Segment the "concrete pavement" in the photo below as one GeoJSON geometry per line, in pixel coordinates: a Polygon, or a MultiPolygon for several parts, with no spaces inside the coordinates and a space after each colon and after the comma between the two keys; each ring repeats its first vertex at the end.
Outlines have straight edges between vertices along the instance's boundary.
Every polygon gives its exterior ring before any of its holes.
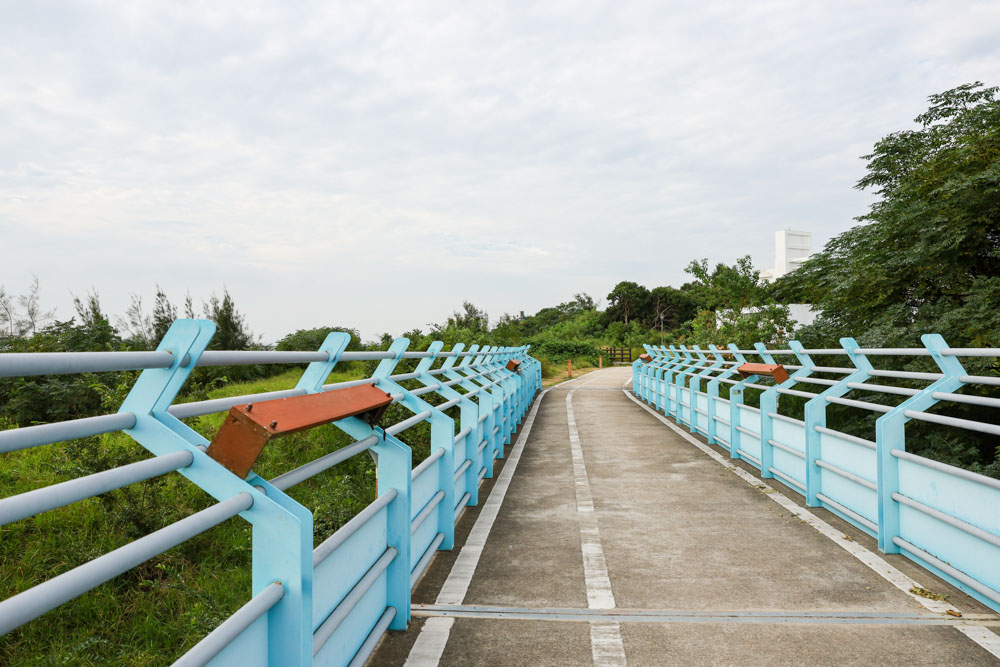
{"type": "MultiPolygon", "coordinates": [[[[482,488],[481,498],[504,492],[497,512],[470,507],[458,525],[456,550],[438,554],[414,593],[414,622],[406,633],[388,633],[370,665],[520,665],[823,664],[1000,664],[990,649],[994,638],[1000,652],[1000,638],[982,629],[985,623],[1000,631],[1000,616],[901,557],[879,555],[872,539],[827,512],[810,508],[809,512],[923,586],[944,595],[965,614],[961,620],[945,615],[941,604],[926,606],[771,497],[774,493],[747,483],[620,391],[632,369],[613,367],[549,389],[536,405],[502,470],[482,488]],[[472,531],[460,568],[452,568],[472,531]],[[955,624],[975,624],[963,634],[955,624]]],[[[801,506],[797,495],[768,479],[774,489],[801,506]]]]}

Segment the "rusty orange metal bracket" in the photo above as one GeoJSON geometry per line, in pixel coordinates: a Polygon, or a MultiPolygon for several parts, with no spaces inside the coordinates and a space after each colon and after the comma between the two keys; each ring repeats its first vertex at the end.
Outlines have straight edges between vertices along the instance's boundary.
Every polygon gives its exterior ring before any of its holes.
{"type": "Polygon", "coordinates": [[[639,359],[645,363],[649,363],[652,359],[651,355],[647,354],[643,354],[639,355],[639,359]]]}
{"type": "Polygon", "coordinates": [[[390,395],[368,384],[320,393],[240,405],[232,408],[206,451],[208,455],[242,479],[247,476],[267,442],[271,439],[305,430],[352,416],[364,417],[370,425],[375,426],[393,400],[390,395]]]}
{"type": "Polygon", "coordinates": [[[512,359],[507,362],[505,369],[512,372],[517,372],[521,362],[517,360],[512,359]]]}
{"type": "Polygon", "coordinates": [[[788,379],[789,375],[782,365],[778,364],[744,363],[736,369],[743,379],[756,375],[771,376],[778,385],[788,379]]]}

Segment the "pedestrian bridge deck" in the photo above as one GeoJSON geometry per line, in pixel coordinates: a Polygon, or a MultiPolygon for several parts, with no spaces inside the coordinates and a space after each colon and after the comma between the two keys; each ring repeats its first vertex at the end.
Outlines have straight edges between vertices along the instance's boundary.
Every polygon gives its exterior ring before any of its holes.
{"type": "Polygon", "coordinates": [[[879,554],[874,539],[823,509],[807,508],[777,480],[759,480],[756,469],[728,459],[701,439],[678,429],[625,393],[632,369],[612,367],[547,390],[537,401],[494,479],[481,489],[487,502],[467,509],[457,528],[455,550],[438,553],[413,595],[413,621],[408,631],[388,633],[369,665],[586,665],[743,664],[1000,664],[1000,615],[901,556],[879,554]],[[947,596],[947,603],[910,593],[913,585],[947,596]]]}

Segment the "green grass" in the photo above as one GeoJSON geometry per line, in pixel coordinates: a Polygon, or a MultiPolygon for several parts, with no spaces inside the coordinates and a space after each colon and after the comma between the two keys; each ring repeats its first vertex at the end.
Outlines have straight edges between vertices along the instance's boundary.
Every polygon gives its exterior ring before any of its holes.
{"type": "MultiPolygon", "coordinates": [[[[251,592],[251,526],[238,516],[108,582],[0,638],[0,665],[169,665],[249,599],[251,592]]],[[[213,499],[179,474],[174,473],[67,506],[0,528],[0,599],[7,598],[213,504],[213,499]]],[[[0,496],[5,497],[149,457],[148,453],[124,434],[117,433],[4,454],[0,459],[0,496]]],[[[369,456],[357,456],[291,489],[289,495],[314,512],[314,542],[320,543],[375,498],[375,468],[369,456]]],[[[268,479],[349,444],[353,440],[331,425],[275,440],[266,447],[254,470],[268,479]]],[[[264,380],[224,386],[208,392],[208,399],[280,390],[293,387],[302,371],[294,370],[264,380]]],[[[413,447],[414,465],[429,454],[429,427],[423,423],[405,432],[404,440],[413,447]]],[[[187,424],[209,440],[224,418],[224,414],[187,419],[187,424]]],[[[332,375],[328,383],[363,377],[363,365],[332,375]]],[[[385,423],[393,423],[411,414],[395,404],[385,416],[385,423]]]]}

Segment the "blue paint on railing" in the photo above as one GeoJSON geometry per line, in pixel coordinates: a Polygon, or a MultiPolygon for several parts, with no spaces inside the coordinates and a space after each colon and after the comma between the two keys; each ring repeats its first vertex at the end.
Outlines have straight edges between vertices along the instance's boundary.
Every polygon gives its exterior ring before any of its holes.
{"type": "MultiPolygon", "coordinates": [[[[112,355],[0,355],[0,375],[72,373],[99,367],[104,370],[145,368],[119,410],[125,419],[104,418],[96,429],[104,434],[120,428],[156,456],[185,456],[176,466],[171,458],[156,474],[180,473],[221,502],[194,518],[190,517],[95,561],[105,579],[88,581],[95,568],[84,565],[53,580],[0,602],[0,633],[6,633],[140,562],[237,513],[252,525],[252,596],[248,603],[177,662],[186,665],[342,665],[364,660],[387,628],[404,629],[410,619],[411,590],[436,549],[453,549],[458,504],[477,504],[481,471],[492,477],[493,467],[541,386],[541,364],[528,355],[528,346],[509,348],[456,345],[449,353],[436,341],[427,351],[407,352],[408,339],[396,339],[387,352],[345,352],[349,334],[332,332],[316,352],[212,353],[212,360],[199,364],[216,326],[207,320],[178,320],[168,330],[156,353],[112,355]],[[281,491],[330,467],[326,462],[296,470],[294,482],[286,478],[273,485],[252,472],[241,480],[204,453],[207,441],[170,413],[172,402],[195,366],[250,362],[267,363],[310,362],[294,389],[278,393],[293,396],[330,390],[322,384],[341,359],[381,359],[369,382],[391,394],[420,421],[430,421],[432,460],[414,472],[410,447],[393,430],[374,427],[354,416],[332,424],[357,440],[349,455],[370,451],[377,457],[377,500],[314,550],[312,513],[281,491]],[[459,407],[460,423],[419,396],[433,391],[459,407]],[[421,359],[414,372],[392,376],[401,359],[421,359]],[[410,391],[398,382],[417,379],[424,388],[410,391]],[[516,373],[504,367],[511,358],[521,361],[516,373]],[[437,504],[420,520],[421,509],[436,499],[437,504]]],[[[0,516],[15,520],[135,481],[134,470],[116,469],[69,489],[35,490],[32,496],[0,499],[0,516]]],[[[0,432],[0,452],[52,443],[53,428],[0,432]]],[[[185,405],[186,415],[219,412],[248,397],[185,405]]],[[[94,418],[65,423],[59,430],[64,439],[94,432],[94,418]]]]}
{"type": "MultiPolygon", "coordinates": [[[[770,350],[759,342],[753,350],[741,350],[734,344],[712,365],[697,346],[695,357],[685,348],[645,346],[651,360],[633,362],[633,394],[728,451],[731,458],[742,459],[761,470],[761,477],[775,477],[805,498],[808,506],[825,508],[876,538],[881,552],[903,554],[994,609],[1000,610],[1000,481],[906,452],[905,424],[912,419],[934,420],[926,411],[967,384],[997,385],[996,378],[968,376],[958,356],[1000,356],[1000,349],[950,349],[940,335],[923,335],[924,349],[861,350],[854,338],[841,339],[842,349],[807,350],[793,340],[785,350],[770,350]],[[825,410],[830,402],[883,413],[877,420],[874,441],[828,429],[825,410]],[[754,356],[764,363],[774,363],[776,355],[793,355],[799,367],[780,385],[759,386],[760,376],[731,380],[736,368],[747,361],[745,354],[754,356]],[[879,375],[931,382],[920,391],[868,385],[869,391],[907,396],[897,407],[885,406],[843,397],[879,375]],[[931,356],[942,372],[934,374],[874,370],[869,355],[931,356]],[[808,397],[801,419],[777,413],[780,394],[808,397]],[[811,355],[846,355],[854,368],[816,366],[811,355]],[[747,387],[760,390],[759,409],[744,404],[744,392],[747,387]],[[708,413],[714,425],[701,429],[698,409],[708,413]],[[792,388],[805,384],[823,386],[819,393],[792,388]],[[728,400],[719,397],[720,382],[730,385],[728,400]],[[843,375],[835,381],[816,377],[817,373],[843,375]],[[700,392],[697,381],[710,377],[706,392],[700,392]],[[719,422],[718,415],[729,413],[728,423],[719,422]]],[[[958,420],[950,425],[995,433],[996,425],[958,420]]]]}

